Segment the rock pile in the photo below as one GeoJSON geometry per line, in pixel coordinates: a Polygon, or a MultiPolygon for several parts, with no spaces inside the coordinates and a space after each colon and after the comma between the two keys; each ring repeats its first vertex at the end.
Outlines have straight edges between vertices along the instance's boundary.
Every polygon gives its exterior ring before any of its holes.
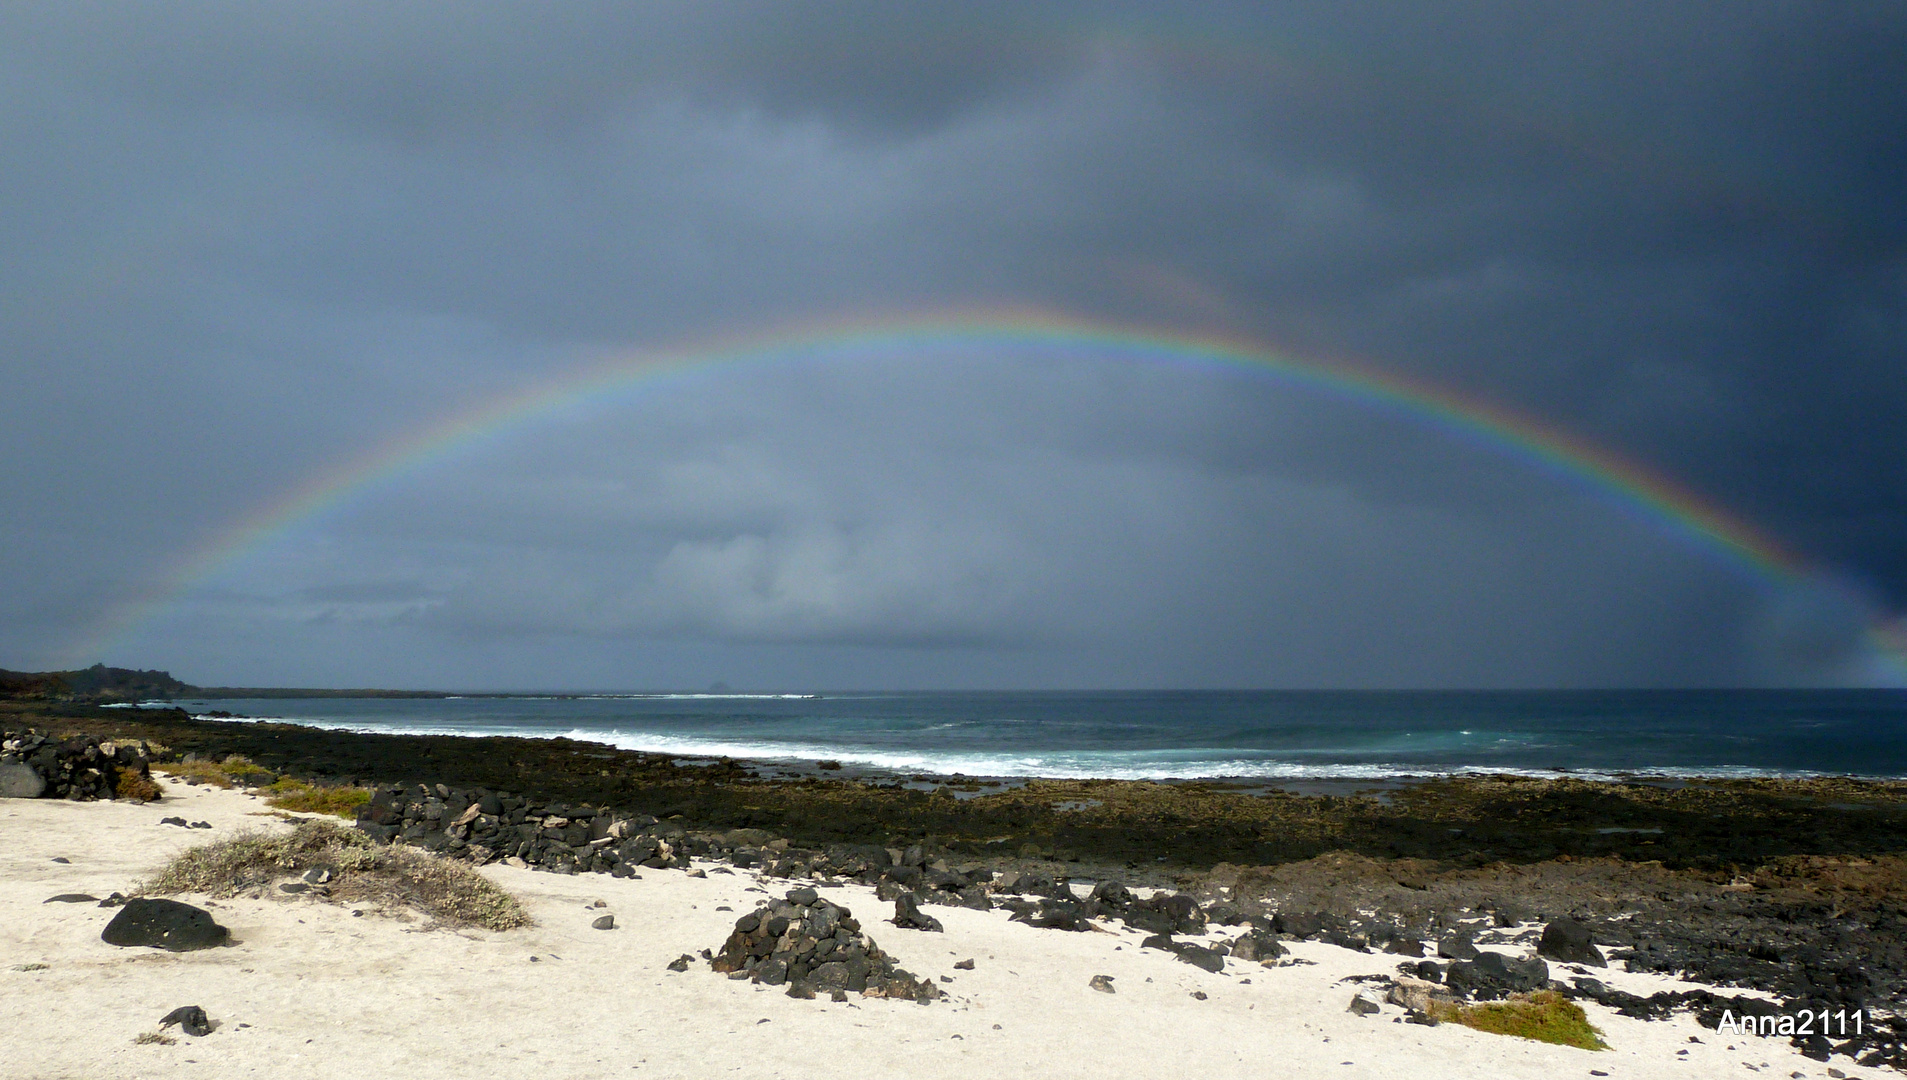
{"type": "Polygon", "coordinates": [[[930,1003],[943,995],[935,984],[898,968],[863,931],[848,909],[820,897],[815,889],[803,887],[790,890],[785,897],[738,918],[733,932],[710,962],[714,971],[768,986],[786,985],[789,997],[810,998],[825,994],[837,1001],[846,1001],[849,993],[930,1003]]]}
{"type": "Polygon", "coordinates": [[[1021,898],[1003,900],[1000,904],[1013,912],[1012,919],[1038,927],[1078,931],[1090,930],[1090,920],[1121,920],[1136,929],[1159,935],[1203,933],[1208,923],[1207,914],[1193,898],[1184,894],[1160,892],[1142,900],[1117,881],[1100,881],[1086,898],[1079,898],[1068,883],[1033,874],[1007,874],[994,884],[995,892],[1016,894],[1021,898]]]}
{"type": "Polygon", "coordinates": [[[63,798],[76,801],[114,798],[157,799],[161,793],[150,777],[150,751],[147,744],[118,742],[87,736],[58,739],[33,730],[0,732],[0,797],[31,798],[63,798]]]}
{"type": "Polygon", "coordinates": [[[635,876],[639,867],[664,868],[685,865],[690,855],[707,853],[712,847],[707,838],[690,839],[681,824],[644,815],[621,815],[590,807],[550,803],[487,789],[455,789],[441,785],[377,788],[358,812],[357,827],[381,842],[404,842],[480,864],[503,859],[559,873],[604,872],[620,877],[635,876]]]}

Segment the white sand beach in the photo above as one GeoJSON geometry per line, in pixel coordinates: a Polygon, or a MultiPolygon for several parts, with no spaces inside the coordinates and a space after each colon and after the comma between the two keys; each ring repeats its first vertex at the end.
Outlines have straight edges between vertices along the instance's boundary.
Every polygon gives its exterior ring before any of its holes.
{"type": "MultiPolygon", "coordinates": [[[[1493,1078],[1828,1077],[1828,1065],[1804,1058],[1783,1039],[1716,1034],[1687,1016],[1646,1023],[1585,1003],[1612,1049],[1597,1053],[1446,1026],[1407,1025],[1394,1005],[1369,1018],[1346,1011],[1358,975],[1395,974],[1397,957],[1293,942],[1295,962],[1269,968],[1235,962],[1216,975],[1139,946],[1138,932],[1069,933],[1009,923],[1007,913],[933,907],[946,933],[900,930],[883,921],[893,910],[859,885],[823,891],[852,910],[879,944],[916,975],[949,977],[942,1002],[801,1000],[714,973],[700,957],[682,974],[665,969],[679,955],[720,947],[738,915],[795,884],[702,864],[707,878],[650,869],[638,880],[548,874],[494,865],[482,871],[524,901],[537,925],[509,932],[435,929],[298,895],[216,901],[188,895],[233,932],[230,946],[182,954],[104,944],[99,933],[115,912],[89,903],[43,903],[56,893],[127,891],[180,850],[245,827],[288,827],[250,794],[170,783],[160,804],[0,801],[0,1079],[284,1076],[351,1078],[411,1076],[636,1077],[1335,1077],[1493,1078]],[[201,1005],[217,1025],[211,1034],[166,1045],[134,1043],[180,1005],[201,1005]],[[171,814],[211,823],[211,831],[159,824],[171,814]],[[1098,974],[1113,977],[1113,995],[1088,987],[1098,974]],[[590,928],[603,912],[616,915],[617,929],[590,928]]],[[[1612,971],[1606,981],[1641,993],[1681,983],[1612,971]]],[[[1836,1059],[1832,1067],[1854,1078],[1892,1075],[1836,1059]]]]}

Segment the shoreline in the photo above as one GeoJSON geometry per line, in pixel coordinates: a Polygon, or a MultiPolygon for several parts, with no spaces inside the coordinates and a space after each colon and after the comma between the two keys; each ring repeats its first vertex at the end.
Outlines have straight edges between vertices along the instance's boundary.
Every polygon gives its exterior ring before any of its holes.
{"type": "MultiPolygon", "coordinates": [[[[206,760],[240,754],[274,775],[395,790],[431,785],[654,820],[697,840],[696,856],[727,860],[739,845],[757,853],[773,838],[772,876],[817,874],[843,851],[919,848],[947,865],[1065,880],[1173,890],[1265,920],[1286,911],[1339,918],[1353,937],[1500,910],[1541,921],[1566,915],[1584,920],[1636,970],[1772,994],[1790,1002],[1836,1002],[1907,1015],[1907,782],[1839,778],[1718,780],[1674,785],[1496,776],[1426,780],[1371,794],[1295,794],[1211,781],[1028,780],[1015,786],[844,776],[845,770],[782,776],[761,764],[727,760],[704,764],[566,739],[366,734],[287,724],[193,719],[182,711],[12,705],[0,709],[0,726],[146,740],[206,760]]],[[[607,880],[607,874],[577,873],[575,882],[607,880]]]]}
{"type": "MultiPolygon", "coordinates": [[[[285,830],[289,823],[247,792],[187,786],[161,772],[167,798],[154,804],[0,801],[16,841],[0,853],[0,902],[15,914],[0,937],[20,964],[1,974],[0,1021],[11,1029],[87,1031],[86,1039],[28,1039],[0,1067],[0,1077],[249,1075],[294,1069],[321,1078],[431,1071],[533,1072],[554,1078],[610,1075],[784,1077],[836,1075],[845,1059],[872,1075],[947,1077],[1027,1071],[1064,1077],[1182,1073],[1219,1078],[1277,1074],[1290,1077],[1487,1076],[1518,1080],[1590,1075],[1640,1079],[1753,1071],[1781,1076],[1877,1078],[1895,1073],[1837,1056],[1822,1062],[1779,1037],[1732,1034],[1683,1009],[1650,1020],[1585,996],[1578,1001],[1609,1046],[1592,1052],[1447,1024],[1421,1027],[1387,997],[1405,957],[1284,935],[1285,955],[1266,965],[1236,956],[1214,972],[1142,943],[1144,932],[1109,919],[1083,933],[1013,923],[1005,909],[927,908],[945,927],[931,933],[894,926],[876,888],[829,874],[796,877],[699,858],[630,878],[542,873],[492,862],[479,871],[524,902],[536,924],[511,931],[433,929],[414,918],[362,912],[263,883],[226,899],[184,895],[232,930],[228,946],[183,954],[115,948],[98,940],[112,910],[43,900],[58,893],[123,891],[186,847],[249,829],[285,830]],[[719,948],[737,916],[805,887],[852,912],[884,950],[939,991],[938,1001],[815,998],[724,976],[698,953],[719,948]],[[206,1010],[211,1033],[138,1042],[168,1012],[189,1002],[206,1010]],[[202,832],[160,824],[169,813],[204,821],[202,832]],[[1371,1015],[1346,1009],[1360,995],[1371,1015]],[[614,928],[591,928],[606,913],[614,928]]],[[[1636,997],[1701,993],[1702,985],[1630,967],[1612,955],[1609,966],[1578,971],[1552,961],[1551,976],[1636,997]]],[[[1486,951],[1525,952],[1539,925],[1499,907],[1503,918],[1475,935],[1486,951]]],[[[1186,944],[1221,945],[1245,927],[1216,925],[1179,935],[1186,944]]],[[[1729,989],[1726,1002],[1763,996],[1729,989]]]]}
{"type": "MultiPolygon", "coordinates": [[[[1100,773],[1072,769],[1006,773],[942,769],[930,762],[883,763],[876,752],[818,747],[802,754],[768,754],[737,746],[735,753],[717,752],[662,736],[633,745],[615,740],[615,733],[560,732],[521,728],[501,730],[445,730],[439,726],[371,726],[339,720],[234,714],[215,709],[197,714],[168,699],[107,704],[97,707],[123,711],[182,711],[192,720],[296,726],[366,736],[448,737],[474,739],[566,740],[621,752],[663,757],[691,766],[737,761],[763,776],[772,773],[777,779],[816,778],[935,785],[1015,786],[1034,781],[1102,781],[1226,785],[1238,790],[1350,795],[1448,779],[1503,778],[1580,781],[1667,786],[1735,780],[1838,780],[1907,783],[1907,773],[1868,773],[1736,765],[1616,767],[1580,766],[1526,767],[1477,764],[1442,765],[1387,763],[1304,766],[1280,761],[1258,772],[1177,774],[1157,769],[1100,773]]],[[[810,698],[824,695],[770,694],[544,694],[339,691],[309,696],[335,698],[582,700],[658,698],[810,698]]],[[[285,690],[275,696],[290,698],[301,694],[285,690]]]]}
{"type": "Polygon", "coordinates": [[[1342,848],[1371,856],[1431,859],[1462,865],[1591,857],[1642,859],[1709,872],[1787,856],[1907,853],[1907,780],[1861,777],[1691,777],[1567,775],[1544,779],[1512,773],[1271,781],[1261,777],[1143,780],[943,775],[812,762],[756,761],[631,750],[572,738],[388,733],[267,720],[194,718],[182,710],[0,703],[0,725],[139,738],[204,757],[244,756],[275,772],[330,783],[443,783],[545,793],[554,798],[706,822],[711,825],[777,828],[795,840],[891,843],[936,837],[986,856],[1015,853],[1027,843],[1064,850],[1067,861],[1165,857],[1176,866],[1289,862],[1342,848]]]}

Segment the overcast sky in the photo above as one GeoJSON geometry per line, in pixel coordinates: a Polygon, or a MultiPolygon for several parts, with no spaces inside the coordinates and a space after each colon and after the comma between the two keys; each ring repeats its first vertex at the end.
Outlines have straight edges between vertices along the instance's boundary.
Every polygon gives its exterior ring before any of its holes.
{"type": "Polygon", "coordinates": [[[1907,602],[1907,6],[1892,2],[1216,4],[248,3],[0,4],[0,667],[161,666],[196,684],[553,688],[1249,687],[1835,685],[1889,680],[1862,631],[1907,602]],[[1372,410],[1245,375],[1016,348],[913,349],[701,370],[539,417],[374,484],[189,581],[179,575],[232,528],[373,450],[620,353],[675,350],[813,323],[998,306],[1274,345],[1300,357],[1345,358],[1498,404],[1641,463],[1783,540],[1815,569],[1772,582],[1526,463],[1372,410]]]}

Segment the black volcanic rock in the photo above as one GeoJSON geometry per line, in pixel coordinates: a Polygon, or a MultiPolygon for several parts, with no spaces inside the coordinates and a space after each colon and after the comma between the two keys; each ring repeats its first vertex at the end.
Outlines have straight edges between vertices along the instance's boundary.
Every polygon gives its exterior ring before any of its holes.
{"type": "Polygon", "coordinates": [[[177,1024],[186,1035],[197,1037],[210,1034],[210,1020],[202,1007],[197,1005],[181,1006],[173,1010],[160,1020],[160,1027],[177,1024]]]}
{"type": "Polygon", "coordinates": [[[1485,999],[1504,996],[1511,993],[1532,991],[1546,987],[1549,977],[1548,966],[1539,956],[1521,960],[1495,951],[1481,951],[1475,960],[1452,963],[1445,973],[1445,982],[1453,990],[1485,999]]]}
{"type": "Polygon", "coordinates": [[[938,919],[921,911],[913,892],[904,892],[895,898],[895,914],[892,921],[898,928],[937,932],[942,932],[944,928],[938,919]]]}
{"type": "Polygon", "coordinates": [[[217,923],[209,913],[192,905],[166,899],[136,897],[125,904],[101,933],[101,939],[107,943],[123,947],[146,946],[178,952],[196,950],[224,944],[230,937],[228,929],[217,923]]]}
{"type": "Polygon", "coordinates": [[[1454,932],[1445,936],[1438,942],[1437,955],[1445,959],[1464,961],[1476,959],[1479,951],[1473,942],[1471,933],[1467,930],[1454,932]]]}
{"type": "Polygon", "coordinates": [[[761,910],[740,916],[723,948],[709,956],[711,969],[735,979],[747,979],[764,986],[788,985],[788,996],[811,999],[822,993],[839,1002],[851,994],[929,1002],[943,995],[931,979],[918,978],[901,969],[867,936],[848,909],[818,897],[811,888],[792,889],[787,900],[768,903],[761,910]]]}
{"type": "Polygon", "coordinates": [[[1593,942],[1589,928],[1574,918],[1564,917],[1552,921],[1545,927],[1537,948],[1538,954],[1550,960],[1601,967],[1606,966],[1606,961],[1593,942]]]}

